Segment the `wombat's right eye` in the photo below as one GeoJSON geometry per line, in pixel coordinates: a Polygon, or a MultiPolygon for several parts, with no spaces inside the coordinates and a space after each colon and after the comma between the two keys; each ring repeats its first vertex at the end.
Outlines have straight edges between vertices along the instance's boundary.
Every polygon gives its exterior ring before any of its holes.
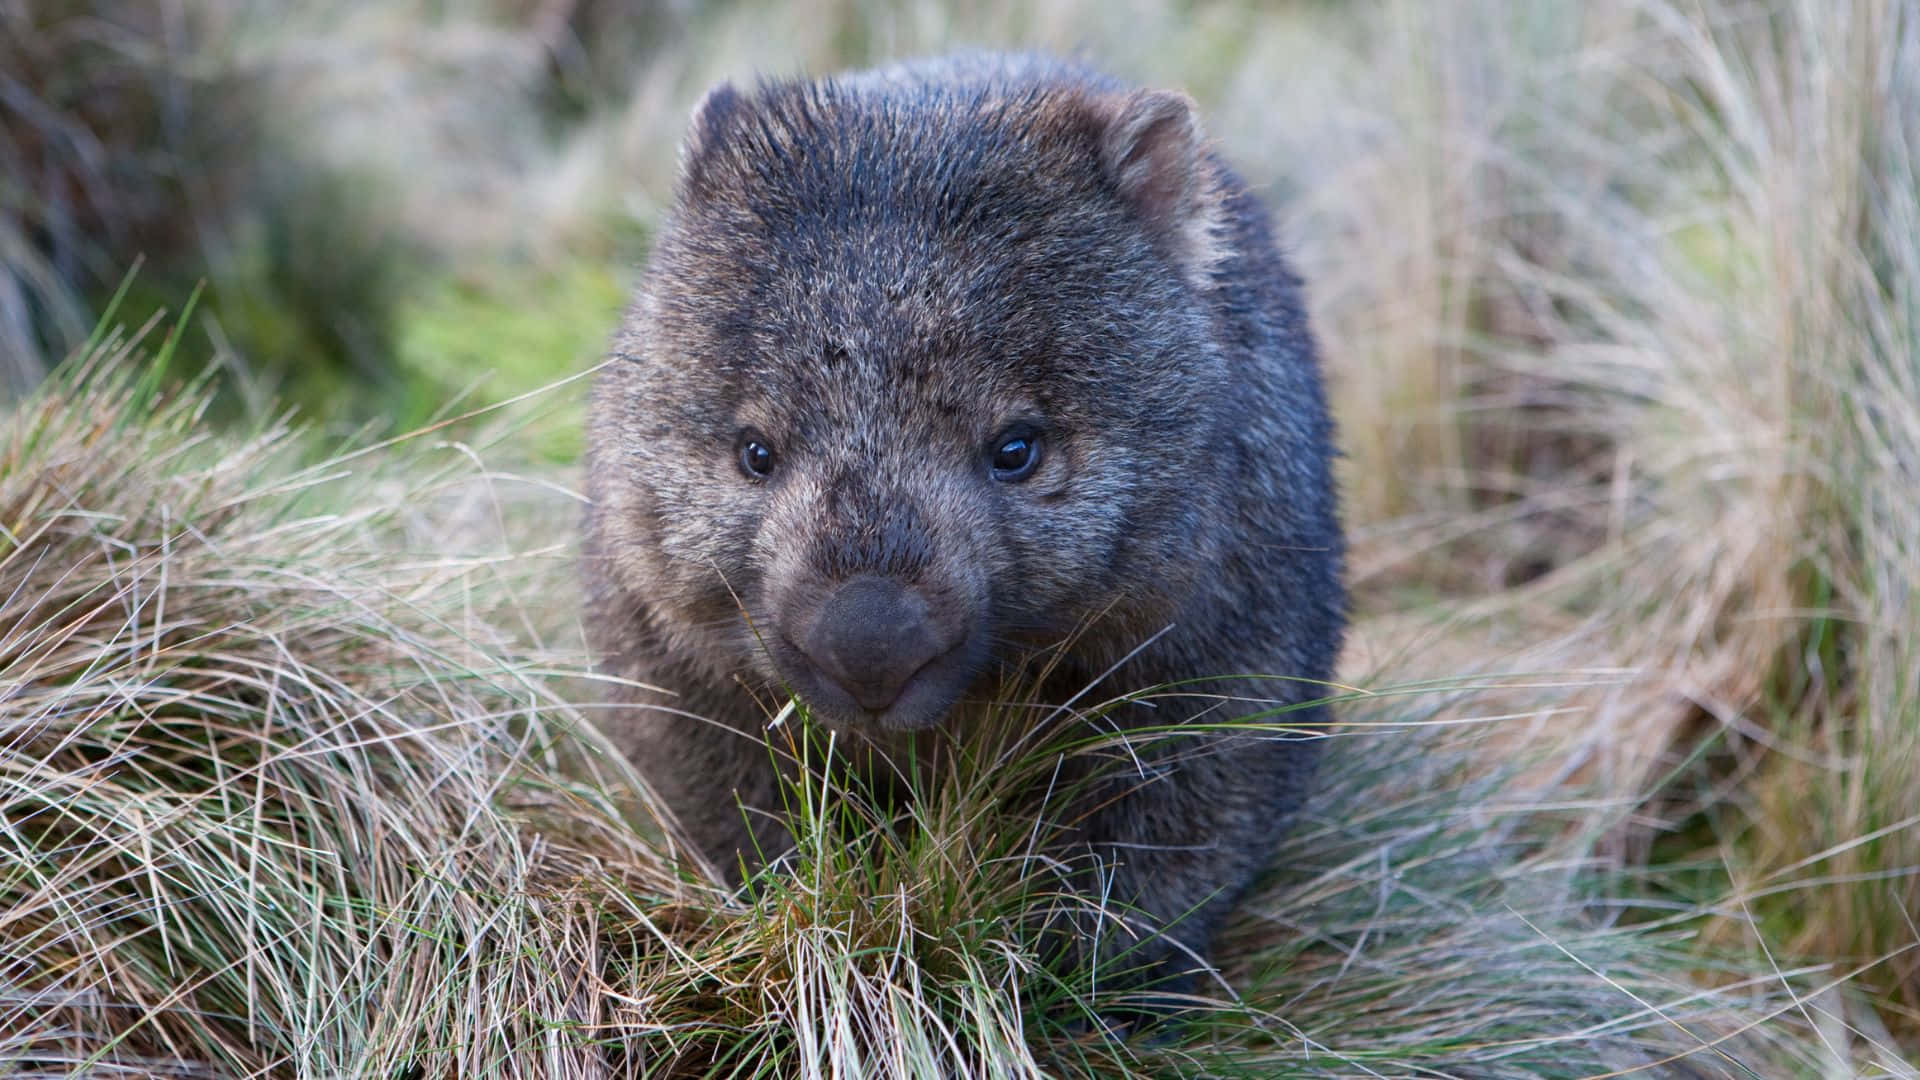
{"type": "Polygon", "coordinates": [[[1039,461],[1040,453],[1039,439],[1037,434],[1023,427],[1017,427],[1001,435],[990,448],[989,460],[992,477],[1003,482],[1016,482],[1024,480],[1032,474],[1039,461]]]}
{"type": "Polygon", "coordinates": [[[742,473],[750,479],[764,479],[772,473],[776,462],[775,454],[764,438],[756,432],[749,430],[741,434],[738,446],[737,460],[742,473]]]}

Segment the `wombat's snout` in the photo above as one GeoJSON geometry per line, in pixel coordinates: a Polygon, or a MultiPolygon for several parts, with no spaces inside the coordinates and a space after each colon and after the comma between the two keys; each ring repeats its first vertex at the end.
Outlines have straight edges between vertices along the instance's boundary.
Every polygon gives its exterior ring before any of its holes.
{"type": "Polygon", "coordinates": [[[821,673],[834,682],[863,709],[880,714],[896,702],[909,681],[931,663],[958,647],[960,635],[943,629],[934,618],[929,603],[919,591],[887,576],[859,575],[844,582],[830,592],[796,644],[821,673]]]}

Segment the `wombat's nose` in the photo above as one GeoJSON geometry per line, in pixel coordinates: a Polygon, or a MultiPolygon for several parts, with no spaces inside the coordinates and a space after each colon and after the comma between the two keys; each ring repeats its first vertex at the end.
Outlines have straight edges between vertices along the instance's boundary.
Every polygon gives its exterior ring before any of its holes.
{"type": "Polygon", "coordinates": [[[864,708],[877,713],[893,703],[907,682],[928,663],[951,648],[930,617],[928,601],[917,591],[887,577],[864,575],[850,579],[832,591],[801,645],[811,660],[864,708]]]}

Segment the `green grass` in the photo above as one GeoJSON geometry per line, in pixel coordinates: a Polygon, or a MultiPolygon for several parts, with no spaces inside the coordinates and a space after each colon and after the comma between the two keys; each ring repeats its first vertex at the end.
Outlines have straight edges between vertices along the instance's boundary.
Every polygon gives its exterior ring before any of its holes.
{"type": "MultiPolygon", "coordinates": [[[[585,369],[598,360],[606,345],[607,328],[615,324],[626,302],[629,282],[604,267],[585,266],[554,275],[495,283],[444,283],[411,304],[401,318],[402,334],[394,358],[404,374],[407,399],[390,410],[402,430],[443,418],[450,410],[501,401],[540,389],[552,380],[555,371],[585,369]]],[[[583,447],[585,416],[578,399],[553,410],[540,422],[521,427],[515,437],[528,453],[558,464],[577,460],[583,447]]]]}

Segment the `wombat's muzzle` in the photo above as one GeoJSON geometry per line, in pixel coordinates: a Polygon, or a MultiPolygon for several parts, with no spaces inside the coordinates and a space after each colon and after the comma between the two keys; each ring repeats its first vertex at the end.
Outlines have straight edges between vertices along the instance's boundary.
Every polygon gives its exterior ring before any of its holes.
{"type": "Polygon", "coordinates": [[[917,592],[889,578],[865,575],[847,581],[831,593],[800,644],[810,659],[865,709],[878,713],[892,704],[907,681],[932,659],[948,650],[930,620],[927,602],[917,592]]]}
{"type": "Polygon", "coordinates": [[[787,639],[813,671],[823,685],[807,696],[817,711],[863,713],[889,727],[919,727],[933,722],[948,708],[968,677],[967,622],[943,616],[919,589],[892,577],[862,573],[832,587],[819,596],[817,608],[791,612],[787,639]]]}

